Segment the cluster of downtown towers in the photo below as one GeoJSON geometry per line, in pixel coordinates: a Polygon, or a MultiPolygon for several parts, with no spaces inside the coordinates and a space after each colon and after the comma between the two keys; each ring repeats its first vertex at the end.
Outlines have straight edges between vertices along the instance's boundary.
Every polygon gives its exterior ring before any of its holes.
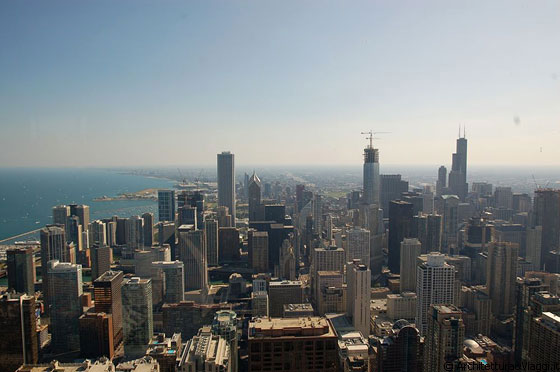
{"type": "MultiPolygon", "coordinates": [[[[114,217],[90,222],[88,206],[76,205],[53,207],[53,224],[41,230],[41,289],[44,314],[49,318],[50,348],[47,355],[60,357],[78,350],[83,357],[115,356],[118,345],[124,344],[124,360],[153,355],[162,364],[167,363],[152,346],[154,334],[163,331],[177,358],[168,370],[198,371],[208,367],[224,371],[247,370],[305,370],[442,371],[462,363],[480,363],[484,361],[550,363],[557,361],[560,301],[557,296],[560,261],[560,191],[538,188],[534,198],[483,182],[467,183],[467,138],[459,136],[450,171],[441,165],[436,184],[410,190],[400,175],[380,175],[379,151],[370,144],[364,150],[363,187],[337,199],[310,185],[275,182],[274,191],[263,192],[263,184],[255,172],[236,184],[234,154],[226,151],[217,155],[217,206],[208,211],[203,190],[158,190],[158,223],[151,213],[125,218],[114,217]],[[83,292],[81,265],[91,268],[93,291],[83,292]],[[294,351],[293,337],[311,345],[301,356],[294,351]],[[267,354],[268,342],[284,342],[282,347],[267,354]],[[213,355],[202,345],[213,342],[217,344],[213,355]],[[211,275],[227,284],[211,285],[211,275]],[[226,327],[235,336],[219,334],[226,327]],[[194,352],[204,347],[203,356],[194,352]],[[249,344],[238,344],[238,337],[249,344]]],[[[32,247],[8,250],[9,288],[19,293],[35,294],[32,247]]],[[[21,362],[37,363],[39,345],[23,347],[21,362]]],[[[4,296],[2,306],[15,299],[4,296]]],[[[12,367],[18,363],[17,357],[6,364],[12,367]]]]}

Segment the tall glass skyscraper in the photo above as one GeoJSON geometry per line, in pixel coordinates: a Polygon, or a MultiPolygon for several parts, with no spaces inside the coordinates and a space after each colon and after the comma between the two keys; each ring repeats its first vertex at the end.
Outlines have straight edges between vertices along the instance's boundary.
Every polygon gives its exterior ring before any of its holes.
{"type": "Polygon", "coordinates": [[[228,207],[232,221],[232,226],[235,226],[236,215],[235,204],[236,206],[235,193],[235,180],[234,159],[234,154],[228,151],[217,155],[217,170],[218,192],[218,206],[224,206],[228,207]]]}

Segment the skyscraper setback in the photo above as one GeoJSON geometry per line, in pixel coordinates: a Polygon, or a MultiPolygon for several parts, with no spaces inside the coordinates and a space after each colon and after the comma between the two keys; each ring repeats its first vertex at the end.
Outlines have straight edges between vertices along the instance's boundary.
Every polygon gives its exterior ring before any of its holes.
{"type": "Polygon", "coordinates": [[[217,170],[218,192],[218,206],[227,206],[231,215],[232,224],[235,228],[236,213],[235,186],[235,179],[234,156],[235,155],[228,151],[217,155],[217,170]]]}
{"type": "Polygon", "coordinates": [[[449,188],[451,193],[458,196],[462,200],[464,200],[468,193],[467,174],[467,140],[464,133],[462,138],[459,132],[459,137],[456,144],[456,152],[452,156],[452,168],[449,174],[449,188]]]}

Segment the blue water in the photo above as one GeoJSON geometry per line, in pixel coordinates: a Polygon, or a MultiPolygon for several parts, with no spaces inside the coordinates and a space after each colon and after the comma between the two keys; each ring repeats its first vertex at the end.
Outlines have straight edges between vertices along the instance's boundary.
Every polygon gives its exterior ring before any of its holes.
{"type": "Polygon", "coordinates": [[[174,181],[118,173],[117,171],[100,169],[37,169],[24,168],[20,169],[0,169],[0,239],[2,239],[39,228],[52,221],[51,208],[55,205],[76,203],[90,205],[91,220],[117,215],[123,217],[141,214],[145,212],[153,212],[157,219],[157,202],[149,200],[135,201],[108,201],[96,202],[92,200],[103,195],[114,196],[124,192],[133,192],[148,188],[169,188],[173,186],[174,181]]]}

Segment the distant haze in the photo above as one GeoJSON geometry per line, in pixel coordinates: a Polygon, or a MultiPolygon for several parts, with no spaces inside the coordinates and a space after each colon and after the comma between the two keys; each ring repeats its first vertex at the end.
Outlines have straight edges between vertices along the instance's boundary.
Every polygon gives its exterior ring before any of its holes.
{"type": "Polygon", "coordinates": [[[227,149],[235,153],[237,164],[274,164],[360,165],[366,140],[361,131],[389,131],[376,142],[382,164],[450,164],[460,123],[466,125],[469,164],[560,165],[560,1],[477,0],[471,1],[188,1],[101,1],[83,2],[54,0],[39,2],[2,1],[0,7],[0,167],[33,166],[84,166],[215,165],[217,153],[227,149]]]}

